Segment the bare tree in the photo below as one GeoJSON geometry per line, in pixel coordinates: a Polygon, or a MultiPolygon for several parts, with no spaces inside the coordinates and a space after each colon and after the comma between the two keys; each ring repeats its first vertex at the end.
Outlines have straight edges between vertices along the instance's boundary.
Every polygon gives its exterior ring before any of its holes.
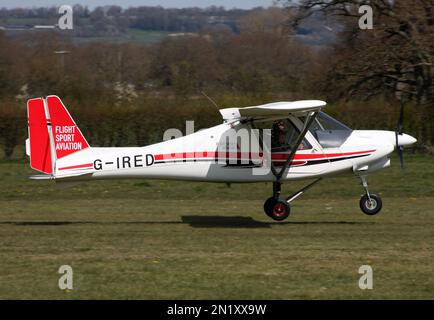
{"type": "Polygon", "coordinates": [[[386,92],[399,99],[413,100],[420,104],[433,104],[433,76],[434,36],[433,0],[397,0],[393,1],[385,0],[303,0],[296,3],[292,1],[286,2],[291,11],[297,11],[297,17],[293,26],[316,11],[321,11],[330,16],[338,17],[345,27],[340,37],[341,41],[335,45],[333,52],[333,58],[328,72],[327,91],[337,93],[337,96],[351,96],[355,94],[359,94],[367,98],[386,92]],[[374,21],[374,28],[370,30],[361,30],[357,24],[361,14],[357,11],[362,4],[370,5],[373,9],[374,21]]]}

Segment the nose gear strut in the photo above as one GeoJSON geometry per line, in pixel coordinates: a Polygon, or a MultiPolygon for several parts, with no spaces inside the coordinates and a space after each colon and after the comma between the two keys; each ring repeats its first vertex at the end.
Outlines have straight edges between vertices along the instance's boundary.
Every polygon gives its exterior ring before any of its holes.
{"type": "Polygon", "coordinates": [[[368,215],[374,215],[381,211],[382,206],[382,202],[381,197],[375,194],[370,193],[368,189],[368,185],[366,180],[366,176],[360,176],[360,179],[365,190],[365,194],[361,197],[359,204],[362,211],[364,213],[368,215]]]}

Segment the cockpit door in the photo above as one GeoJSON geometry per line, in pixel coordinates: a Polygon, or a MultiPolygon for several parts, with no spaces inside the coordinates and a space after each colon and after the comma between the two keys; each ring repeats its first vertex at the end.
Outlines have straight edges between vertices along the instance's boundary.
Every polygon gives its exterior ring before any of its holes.
{"type": "MultiPolygon", "coordinates": [[[[278,173],[283,167],[294,147],[298,148],[290,164],[289,169],[285,170],[285,174],[281,177],[284,179],[289,178],[305,178],[312,175],[320,174],[327,170],[330,164],[322,147],[314,137],[308,130],[303,139],[299,145],[295,146],[297,140],[304,127],[304,119],[289,115],[287,118],[271,119],[264,121],[255,121],[255,127],[259,129],[268,129],[271,134],[271,158],[274,168],[278,173]]],[[[264,137],[266,136],[264,131],[264,137]]]]}
{"type": "MultiPolygon", "coordinates": [[[[333,150],[325,150],[314,136],[309,129],[305,136],[305,140],[299,147],[294,157],[294,159],[289,172],[291,178],[303,177],[313,175],[319,175],[327,171],[330,167],[330,163],[328,157],[328,152],[333,150]]],[[[289,119],[297,128],[300,132],[304,126],[305,117],[290,116],[289,119]]]]}

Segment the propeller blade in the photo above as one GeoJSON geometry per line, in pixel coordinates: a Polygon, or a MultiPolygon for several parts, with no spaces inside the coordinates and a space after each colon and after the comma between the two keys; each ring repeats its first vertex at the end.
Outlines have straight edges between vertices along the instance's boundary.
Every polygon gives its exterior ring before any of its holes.
{"type": "Polygon", "coordinates": [[[403,150],[403,146],[402,148],[401,146],[397,148],[398,152],[398,154],[400,162],[401,169],[404,169],[404,165],[403,150]]]}
{"type": "Polygon", "coordinates": [[[404,105],[401,99],[401,105],[399,118],[398,123],[397,130],[398,134],[402,134],[403,132],[403,125],[404,109],[404,105]]]}
{"type": "Polygon", "coordinates": [[[396,142],[396,147],[398,155],[400,162],[401,169],[405,169],[404,168],[403,147],[398,145],[398,135],[402,135],[403,133],[403,125],[404,109],[404,105],[401,99],[401,105],[399,118],[397,127],[397,131],[395,132],[396,142]]]}

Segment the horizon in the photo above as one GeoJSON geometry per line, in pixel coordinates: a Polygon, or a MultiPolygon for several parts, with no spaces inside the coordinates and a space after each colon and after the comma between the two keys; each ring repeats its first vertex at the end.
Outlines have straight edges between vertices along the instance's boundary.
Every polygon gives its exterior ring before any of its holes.
{"type": "Polygon", "coordinates": [[[276,1],[272,0],[252,0],[239,2],[237,5],[233,5],[233,1],[229,0],[195,0],[189,1],[187,6],[185,6],[185,2],[180,0],[147,0],[145,1],[135,0],[117,1],[97,0],[92,1],[88,0],[76,0],[69,3],[65,0],[43,0],[39,1],[23,0],[8,0],[4,3],[0,4],[0,9],[34,8],[59,6],[67,4],[72,5],[72,6],[78,4],[87,7],[92,10],[101,6],[119,6],[125,9],[130,7],[151,6],[151,7],[158,6],[165,8],[193,8],[191,7],[207,8],[212,6],[223,7],[228,10],[233,9],[251,9],[257,7],[264,7],[264,8],[276,5],[276,1]]]}

